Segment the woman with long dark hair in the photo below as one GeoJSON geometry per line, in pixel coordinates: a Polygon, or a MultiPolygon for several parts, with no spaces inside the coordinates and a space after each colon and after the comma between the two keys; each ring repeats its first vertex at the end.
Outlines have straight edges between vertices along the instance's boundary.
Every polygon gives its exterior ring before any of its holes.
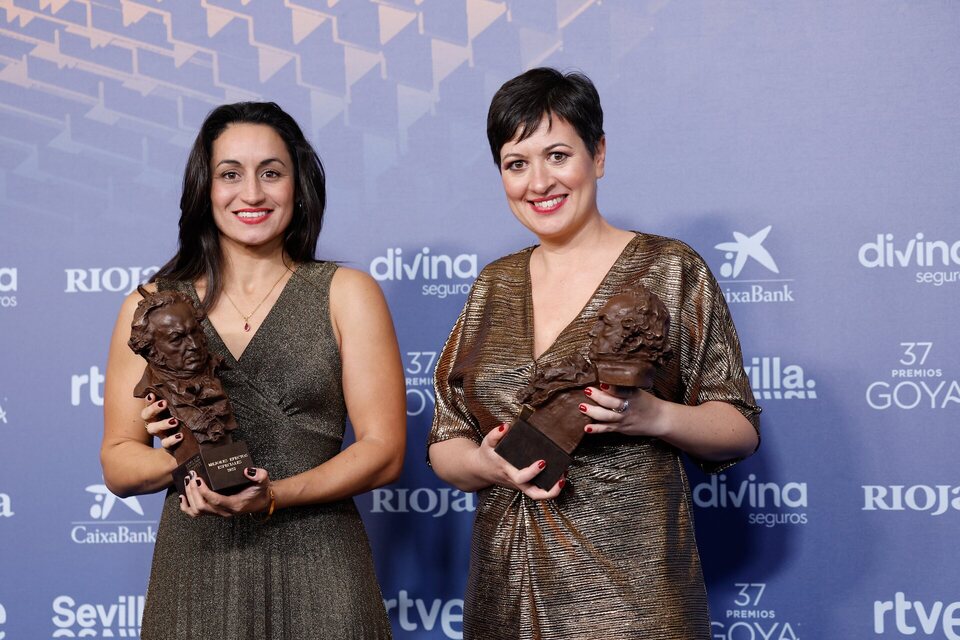
{"type": "Polygon", "coordinates": [[[487,122],[488,140],[513,215],[536,236],[537,244],[491,263],[478,277],[436,367],[436,411],[428,455],[437,474],[461,490],[479,492],[464,613],[464,639],[633,638],[708,640],[711,636],[706,596],[695,542],[688,483],[679,455],[684,452],[715,472],[751,454],[759,444],[757,408],[743,366],[739,342],[722,293],[700,256],[678,240],[616,228],[604,219],[597,206],[597,186],[605,171],[606,147],[599,95],[588,77],[540,67],[506,82],[492,99],[487,122]],[[579,406],[571,404],[571,422],[582,421],[584,433],[565,478],[544,489],[532,481],[549,466],[545,458],[516,469],[494,450],[522,414],[518,393],[537,375],[575,357],[586,358],[598,312],[613,297],[638,283],[660,298],[671,316],[667,340],[674,356],[657,371],[651,390],[593,384],[582,389],[579,406]]]}
{"type": "Polygon", "coordinates": [[[314,258],[325,205],[325,178],[320,160],[295,121],[274,103],[240,103],[218,107],[208,115],[191,150],[184,175],[178,252],[154,277],[150,290],[184,292],[205,317],[201,322],[208,346],[228,364],[221,377],[238,423],[235,435],[247,443],[256,466],[244,470],[252,484],[232,496],[215,493],[198,476],[190,475],[183,498],[171,488],[172,454],[182,437],[163,400],[148,396],[146,404],[132,395],[146,363],[128,347],[134,313],[141,296],[133,292],[123,304],[112,338],[105,390],[105,428],[101,457],[107,486],[120,497],[167,490],[155,551],[142,630],[145,639],[390,637],[390,632],[364,529],[351,497],[397,479],[402,465],[405,433],[405,402],[402,367],[392,321],[378,285],[366,274],[314,258]],[[347,414],[357,440],[341,451],[347,414]]]}

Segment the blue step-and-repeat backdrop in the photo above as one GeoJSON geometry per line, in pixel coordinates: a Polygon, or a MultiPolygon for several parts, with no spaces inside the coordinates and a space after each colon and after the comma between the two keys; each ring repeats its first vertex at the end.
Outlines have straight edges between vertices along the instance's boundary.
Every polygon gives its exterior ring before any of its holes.
{"type": "Polygon", "coordinates": [[[107,343],[120,301],[174,252],[182,165],[203,116],[218,103],[272,99],[296,116],[321,154],[329,174],[329,210],[319,255],[371,272],[389,297],[406,366],[409,447],[401,481],[357,498],[370,532],[383,593],[398,638],[461,638],[462,597],[475,497],[444,486],[425,465],[425,443],[433,408],[432,374],[436,357],[479,267],[534,241],[509,213],[484,137],[486,106],[500,83],[533,65],[583,70],[597,82],[607,116],[608,162],[600,190],[600,210],[617,225],[682,238],[701,252],[720,280],[742,338],[746,365],[763,411],[764,446],[753,459],[719,476],[690,475],[716,640],[960,638],[960,475],[960,340],[957,336],[960,243],[960,4],[949,0],[740,1],[644,0],[0,0],[0,615],[0,638],[137,637],[160,502],[158,495],[119,499],[105,490],[98,459],[107,343]]]}

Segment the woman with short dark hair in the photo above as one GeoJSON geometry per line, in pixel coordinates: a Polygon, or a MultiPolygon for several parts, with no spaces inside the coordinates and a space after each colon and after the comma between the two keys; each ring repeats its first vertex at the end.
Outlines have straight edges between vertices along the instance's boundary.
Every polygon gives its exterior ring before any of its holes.
{"type": "Polygon", "coordinates": [[[687,245],[669,238],[618,229],[604,219],[597,208],[596,187],[606,168],[602,113],[596,89],[586,76],[536,68],[505,83],[493,98],[488,117],[488,138],[512,214],[537,237],[538,244],[493,262],[480,273],[436,366],[436,413],[429,441],[429,457],[437,475],[464,491],[479,491],[464,615],[464,637],[485,640],[500,638],[633,638],[710,639],[706,596],[695,542],[688,484],[679,456],[684,451],[709,471],[718,471],[751,454],[759,444],[758,413],[743,366],[739,342],[720,289],[702,259],[687,245]],[[668,341],[673,357],[657,371],[650,392],[627,386],[590,385],[583,389],[582,403],[571,411],[588,424],[566,475],[547,489],[533,483],[547,466],[545,458],[516,469],[493,450],[516,425],[522,408],[517,394],[537,375],[574,357],[589,358],[590,332],[604,303],[634,284],[642,284],[660,299],[670,314],[668,341]]]}
{"type": "MultiPolygon", "coordinates": [[[[379,288],[369,275],[314,258],[325,205],[325,180],[320,160],[294,120],[274,103],[242,103],[217,107],[205,120],[187,161],[181,201],[179,251],[158,273],[148,291],[178,291],[206,314],[201,326],[210,350],[228,364],[220,376],[238,425],[232,434],[246,443],[256,466],[242,470],[251,484],[231,496],[215,493],[196,473],[188,475],[182,497],[171,486],[175,449],[184,438],[165,401],[149,395],[146,403],[133,396],[146,362],[127,346],[140,293],[132,293],[122,306],[112,338],[105,390],[105,427],[101,455],[106,485],[120,497],[166,490],[141,631],[144,639],[272,638],[390,638],[390,631],[364,528],[351,496],[396,480],[402,465],[405,435],[405,399],[402,367],[391,318],[379,288]],[[357,440],[341,452],[347,414],[357,440]]],[[[140,353],[147,347],[134,339],[140,353]]]]}

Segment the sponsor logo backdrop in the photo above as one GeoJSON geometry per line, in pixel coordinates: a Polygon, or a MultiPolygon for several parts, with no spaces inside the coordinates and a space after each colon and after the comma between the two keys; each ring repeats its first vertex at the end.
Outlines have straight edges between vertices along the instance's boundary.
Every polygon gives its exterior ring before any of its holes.
{"type": "Polygon", "coordinates": [[[385,600],[399,638],[458,638],[474,499],[440,483],[424,463],[435,359],[481,266],[532,241],[507,209],[484,136],[485,105],[500,82],[540,64],[582,69],[597,82],[607,115],[608,163],[600,194],[601,211],[620,226],[683,238],[702,254],[715,272],[740,330],[752,385],[764,407],[764,447],[752,460],[717,477],[690,472],[716,639],[958,637],[957,556],[951,543],[960,520],[955,461],[960,397],[956,317],[960,278],[959,190],[960,6],[953,2],[741,3],[603,0],[343,0],[339,2],[10,1],[0,5],[0,422],[0,638],[136,636],[158,516],[157,495],[120,500],[104,488],[98,462],[103,380],[108,339],[121,298],[167,259],[174,249],[181,173],[190,143],[203,116],[219,102],[274,99],[298,119],[326,162],[330,205],[319,255],[370,272],[386,291],[400,335],[408,386],[409,459],[400,482],[358,498],[370,531],[385,600]]]}

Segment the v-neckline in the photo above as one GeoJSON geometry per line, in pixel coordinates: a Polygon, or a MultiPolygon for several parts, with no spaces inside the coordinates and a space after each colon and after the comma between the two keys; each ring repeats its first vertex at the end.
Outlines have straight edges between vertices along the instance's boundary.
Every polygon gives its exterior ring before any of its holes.
{"type": "Polygon", "coordinates": [[[614,261],[610,266],[578,313],[573,317],[555,337],[553,341],[538,355],[534,355],[535,343],[535,323],[533,303],[532,280],[530,269],[530,262],[535,246],[527,252],[525,270],[525,336],[527,340],[527,353],[534,365],[538,364],[547,355],[555,349],[561,340],[582,317],[586,311],[593,303],[613,272],[624,258],[628,251],[637,241],[640,235],[634,232],[634,236],[628,241],[614,261]]]}
{"type": "MultiPolygon", "coordinates": [[[[239,355],[235,355],[228,347],[214,324],[210,321],[209,317],[204,317],[203,324],[209,329],[209,333],[219,345],[219,349],[232,365],[239,365],[245,356],[257,342],[261,332],[271,324],[275,310],[284,301],[288,288],[302,265],[293,269],[288,279],[283,285],[277,298],[268,310],[262,322],[239,355]]],[[[189,282],[190,292],[196,303],[199,304],[199,297],[194,282],[189,282]]]]}

